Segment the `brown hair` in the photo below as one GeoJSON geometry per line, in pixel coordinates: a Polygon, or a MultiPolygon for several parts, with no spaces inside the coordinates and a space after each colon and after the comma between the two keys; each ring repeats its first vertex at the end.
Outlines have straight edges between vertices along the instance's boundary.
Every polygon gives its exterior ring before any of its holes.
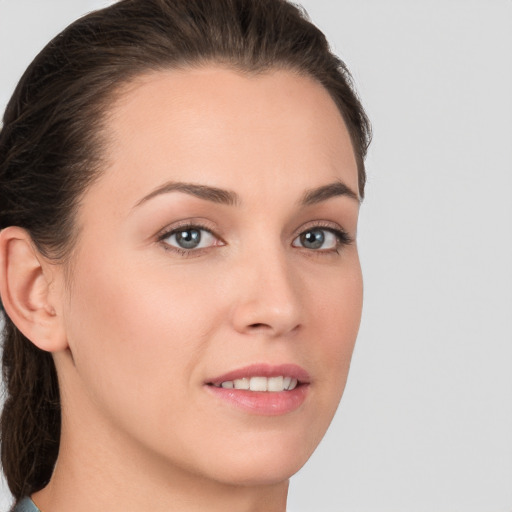
{"type": "MultiPolygon", "coordinates": [[[[364,161],[370,138],[369,122],[353,88],[350,75],[344,63],[331,53],[324,34],[309,21],[304,11],[285,0],[121,0],[108,8],[94,12],[78,20],[53,39],[34,60],[21,79],[6,109],[0,139],[0,229],[13,225],[26,229],[43,255],[61,262],[69,256],[76,230],[73,225],[79,198],[100,173],[102,153],[102,127],[114,94],[124,84],[145,72],[217,62],[245,72],[257,72],[275,68],[288,68],[312,77],[323,85],[336,103],[350,133],[358,166],[360,196],[364,195],[365,176],[364,161]]],[[[58,453],[61,415],[57,375],[51,354],[40,350],[24,337],[5,314],[3,372],[6,399],[1,419],[1,460],[10,490],[17,500],[42,488],[49,482],[58,453]]]]}

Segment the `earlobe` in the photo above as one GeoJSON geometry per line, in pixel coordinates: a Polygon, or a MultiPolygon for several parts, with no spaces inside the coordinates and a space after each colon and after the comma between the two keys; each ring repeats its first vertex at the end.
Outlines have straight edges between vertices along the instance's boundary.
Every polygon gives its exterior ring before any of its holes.
{"type": "Polygon", "coordinates": [[[55,304],[55,294],[51,294],[52,276],[50,270],[50,266],[36,249],[27,231],[21,228],[13,226],[0,230],[0,295],[7,314],[19,330],[40,349],[51,352],[67,349],[67,343],[61,316],[57,312],[57,304],[55,304]]]}

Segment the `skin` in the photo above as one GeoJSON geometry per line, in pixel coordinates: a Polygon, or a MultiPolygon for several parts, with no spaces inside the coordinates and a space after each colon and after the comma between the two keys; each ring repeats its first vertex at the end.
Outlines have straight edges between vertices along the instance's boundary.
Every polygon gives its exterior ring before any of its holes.
{"type": "Polygon", "coordinates": [[[310,204],[301,204],[306,191],[341,182],[357,196],[357,169],[348,131],[330,95],[315,80],[279,69],[258,75],[246,75],[214,65],[197,69],[152,73],[131,84],[116,103],[106,126],[108,145],[104,174],[86,192],[78,213],[79,236],[72,258],[71,282],[63,265],[51,265],[38,256],[47,285],[42,300],[61,337],[46,349],[53,351],[62,391],[63,429],[59,459],[51,483],[33,498],[44,512],[107,510],[140,511],[285,511],[288,479],[305,463],[325,433],[341,398],[359,325],[362,305],[362,280],[355,236],[360,202],[347,194],[337,194],[310,204]],[[296,411],[276,416],[251,414],[212,396],[204,385],[208,379],[253,363],[294,363],[304,368],[311,377],[306,400],[296,411]],[[161,234],[191,221],[213,232],[206,247],[182,253],[173,248],[176,238],[159,239],[161,234]],[[176,189],[143,199],[165,184],[178,182],[204,185],[237,193],[237,204],[222,204],[176,189]],[[331,241],[330,230],[342,228],[353,242],[315,250],[301,245],[300,234],[317,228],[331,241]]]}

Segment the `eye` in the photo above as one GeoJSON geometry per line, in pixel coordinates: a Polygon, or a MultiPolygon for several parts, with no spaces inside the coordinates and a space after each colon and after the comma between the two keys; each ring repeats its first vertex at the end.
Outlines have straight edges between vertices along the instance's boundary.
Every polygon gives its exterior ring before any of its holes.
{"type": "Polygon", "coordinates": [[[220,245],[219,240],[207,229],[196,226],[187,226],[185,227],[181,227],[163,235],[160,239],[168,245],[175,248],[187,251],[206,248],[211,246],[220,245]]]}
{"type": "Polygon", "coordinates": [[[335,251],[339,245],[344,245],[349,243],[348,236],[344,232],[336,230],[324,228],[312,228],[305,231],[293,240],[292,246],[297,247],[301,247],[312,250],[335,251]]]}

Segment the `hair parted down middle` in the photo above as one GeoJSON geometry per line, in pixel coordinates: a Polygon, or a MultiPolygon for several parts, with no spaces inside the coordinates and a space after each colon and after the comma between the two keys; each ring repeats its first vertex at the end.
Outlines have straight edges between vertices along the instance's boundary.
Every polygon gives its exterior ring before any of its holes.
{"type": "MultiPolygon", "coordinates": [[[[38,250],[47,257],[64,264],[71,258],[74,237],[78,236],[74,221],[80,197],[101,173],[106,148],[105,121],[121,87],[144,73],[217,63],[244,73],[259,73],[278,68],[289,69],[311,77],[323,85],[337,105],[350,133],[358,167],[360,196],[364,195],[365,176],[364,160],[370,139],[370,124],[353,88],[351,77],[344,63],[332,54],[323,33],[310,22],[304,10],[284,0],[121,0],[109,7],[84,16],[53,39],[34,60],[21,79],[6,109],[0,134],[0,228],[18,226],[27,230],[38,250]]],[[[3,338],[3,374],[6,398],[1,420],[1,460],[10,490],[16,499],[40,490],[50,480],[58,453],[61,416],[57,375],[51,354],[37,349],[6,316],[3,338]]]]}

